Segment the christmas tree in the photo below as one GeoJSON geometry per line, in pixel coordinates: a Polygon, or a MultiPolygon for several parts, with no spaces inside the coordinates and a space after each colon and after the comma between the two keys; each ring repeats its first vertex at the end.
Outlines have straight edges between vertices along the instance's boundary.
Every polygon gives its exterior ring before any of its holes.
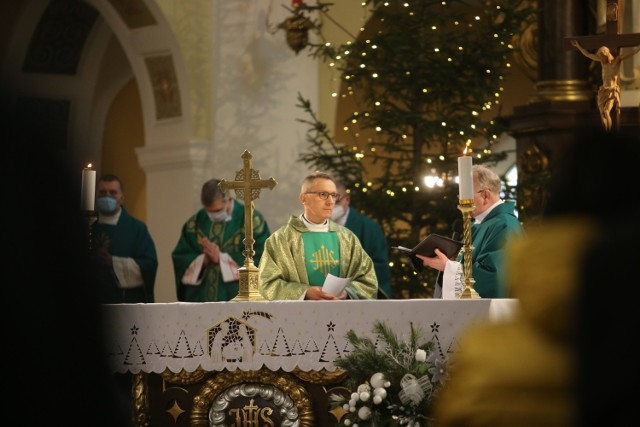
{"type": "MultiPolygon", "coordinates": [[[[452,221],[461,215],[458,209],[457,158],[465,152],[472,155],[475,163],[496,163],[505,154],[493,152],[492,144],[505,129],[505,124],[499,120],[501,87],[513,59],[515,49],[511,41],[536,17],[526,1],[495,1],[473,2],[457,0],[363,0],[362,5],[370,10],[370,18],[355,38],[337,47],[324,42],[319,16],[331,19],[331,4],[318,2],[312,6],[295,0],[293,14],[317,32],[317,42],[305,41],[309,54],[335,68],[341,77],[340,99],[353,108],[345,117],[344,126],[333,135],[326,124],[319,120],[308,100],[299,94],[299,107],[305,110],[307,118],[299,120],[308,124],[309,149],[299,159],[315,169],[331,173],[347,185],[354,207],[381,223],[391,246],[399,245],[412,247],[430,233],[449,235],[452,221]]],[[[406,255],[391,249],[394,297],[428,297],[432,295],[436,272],[429,269],[416,269],[406,255]]]]}

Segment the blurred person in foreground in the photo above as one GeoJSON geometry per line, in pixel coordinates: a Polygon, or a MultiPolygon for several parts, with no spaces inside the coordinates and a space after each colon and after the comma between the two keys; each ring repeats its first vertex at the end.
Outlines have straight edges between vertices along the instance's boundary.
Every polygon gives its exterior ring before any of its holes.
{"type": "Polygon", "coordinates": [[[306,177],[303,181],[299,198],[303,206],[303,214],[291,216],[287,224],[275,231],[265,242],[265,250],[259,266],[260,272],[260,292],[267,300],[333,300],[356,299],[375,299],[378,291],[378,285],[373,262],[353,232],[330,219],[337,197],[336,184],[332,177],[325,173],[317,172],[306,177]],[[323,285],[328,274],[341,278],[348,278],[349,282],[342,292],[337,295],[323,291],[323,285]]]}
{"type": "Polygon", "coordinates": [[[578,132],[557,166],[550,187],[550,195],[541,225],[509,243],[506,249],[505,269],[511,296],[519,300],[520,308],[511,319],[498,323],[472,326],[460,336],[458,351],[451,358],[450,375],[435,405],[435,422],[438,427],[504,426],[535,427],[558,427],[595,425],[626,426],[634,418],[636,375],[632,375],[636,360],[632,335],[638,324],[632,292],[633,261],[640,253],[637,244],[640,234],[637,228],[621,220],[626,217],[634,218],[640,206],[640,197],[630,196],[628,184],[637,181],[637,172],[623,163],[640,157],[640,139],[634,137],[588,129],[578,132]]]}
{"type": "Polygon", "coordinates": [[[96,294],[95,277],[89,254],[87,217],[80,207],[81,165],[74,169],[68,163],[68,154],[53,144],[47,132],[39,126],[34,126],[32,108],[18,109],[13,97],[0,89],[0,126],[2,130],[3,154],[0,158],[2,193],[10,202],[3,215],[4,224],[3,239],[9,245],[0,262],[5,286],[3,298],[11,307],[10,314],[5,315],[5,342],[17,355],[5,362],[6,408],[21,419],[17,424],[29,425],[42,422],[67,426],[125,427],[132,426],[132,413],[127,406],[127,396],[120,393],[109,368],[104,340],[105,324],[96,294]],[[54,177],[50,186],[42,186],[44,174],[54,177]]]}

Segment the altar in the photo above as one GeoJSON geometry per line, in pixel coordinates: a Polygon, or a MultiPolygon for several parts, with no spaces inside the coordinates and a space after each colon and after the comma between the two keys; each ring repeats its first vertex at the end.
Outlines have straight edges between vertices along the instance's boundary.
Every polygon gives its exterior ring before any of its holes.
{"type": "MultiPolygon", "coordinates": [[[[352,329],[357,335],[376,339],[371,329],[374,321],[382,321],[395,331],[400,340],[407,337],[411,324],[421,330],[425,341],[432,341],[445,356],[456,352],[458,335],[472,323],[509,318],[517,308],[517,301],[508,299],[425,300],[375,300],[322,302],[310,301],[231,302],[106,305],[108,362],[115,374],[133,375],[132,393],[135,425],[156,426],[218,426],[235,425],[227,420],[233,414],[240,418],[241,410],[231,404],[232,396],[242,395],[246,403],[276,406],[275,411],[285,415],[290,410],[298,418],[289,425],[310,426],[337,425],[337,418],[328,411],[327,395],[344,380],[344,373],[334,367],[334,360],[352,351],[345,334],[352,329]],[[260,391],[247,391],[247,384],[259,385],[260,391]]],[[[259,411],[255,411],[255,422],[247,425],[281,425],[270,417],[262,424],[257,420],[259,411]]]]}

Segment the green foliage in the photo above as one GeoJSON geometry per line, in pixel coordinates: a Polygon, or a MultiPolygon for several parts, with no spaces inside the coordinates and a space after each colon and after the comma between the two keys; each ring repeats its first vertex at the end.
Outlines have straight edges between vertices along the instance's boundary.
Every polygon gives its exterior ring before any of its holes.
{"type": "Polygon", "coordinates": [[[375,343],[366,337],[358,337],[353,330],[348,331],[346,336],[348,341],[353,345],[354,349],[348,356],[336,359],[335,366],[349,373],[349,381],[352,386],[368,381],[372,374],[376,372],[383,372],[386,378],[398,380],[394,386],[399,387],[399,379],[408,372],[420,377],[427,373],[427,364],[416,362],[415,357],[416,350],[421,349],[430,354],[433,349],[433,342],[419,344],[423,334],[421,330],[410,324],[410,336],[408,342],[400,341],[394,331],[381,321],[375,320],[371,331],[378,336],[381,343],[380,348],[376,348],[375,343]]]}
{"type": "Polygon", "coordinates": [[[358,337],[352,330],[347,333],[347,338],[354,348],[347,356],[339,358],[334,362],[336,366],[348,373],[347,385],[351,392],[348,396],[331,395],[331,403],[333,407],[353,406],[356,410],[347,412],[340,425],[351,425],[355,422],[362,426],[413,425],[416,421],[425,426],[430,418],[432,400],[446,379],[446,360],[440,355],[433,342],[422,342],[423,335],[420,329],[411,324],[408,340],[403,341],[383,322],[376,320],[373,326],[373,331],[378,338],[378,346],[367,337],[358,337]],[[366,411],[371,417],[359,416],[361,408],[366,411]],[[377,384],[374,377],[384,379],[377,384]],[[353,393],[357,393],[360,397],[353,399],[353,393]],[[380,395],[378,401],[373,397],[380,395]]]}
{"type": "MultiPolygon", "coordinates": [[[[338,139],[317,118],[308,100],[299,94],[299,106],[310,116],[310,120],[299,120],[309,125],[308,138],[310,150],[299,159],[317,169],[331,173],[345,182],[355,207],[379,222],[386,232],[390,245],[413,246],[429,233],[450,234],[450,225],[460,214],[457,209],[457,159],[466,147],[474,157],[474,163],[494,162],[505,157],[506,153],[492,153],[491,144],[506,128],[499,118],[501,85],[513,56],[512,39],[534,15],[525,0],[488,0],[479,6],[460,0],[364,0],[363,5],[371,10],[371,17],[358,37],[340,46],[330,46],[325,43],[309,44],[307,49],[313,57],[334,64],[342,79],[341,96],[353,103],[354,110],[344,121],[345,130],[338,139]],[[423,181],[428,174],[441,179],[441,185],[430,188],[423,181]]],[[[436,274],[431,270],[417,274],[405,256],[392,250],[391,256],[395,298],[407,290],[412,297],[431,297],[436,274]]],[[[330,18],[331,4],[322,3],[309,7],[303,3],[299,13],[320,13],[330,18]]],[[[323,41],[322,28],[317,26],[319,37],[323,41]]]]}

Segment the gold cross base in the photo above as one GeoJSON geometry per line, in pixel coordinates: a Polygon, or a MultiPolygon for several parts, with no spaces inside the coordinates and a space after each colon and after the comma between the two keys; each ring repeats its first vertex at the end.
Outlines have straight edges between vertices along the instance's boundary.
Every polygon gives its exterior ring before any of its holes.
{"type": "Polygon", "coordinates": [[[231,301],[267,301],[258,290],[259,276],[259,270],[252,262],[244,264],[244,266],[238,269],[239,275],[239,294],[231,301]]]}

